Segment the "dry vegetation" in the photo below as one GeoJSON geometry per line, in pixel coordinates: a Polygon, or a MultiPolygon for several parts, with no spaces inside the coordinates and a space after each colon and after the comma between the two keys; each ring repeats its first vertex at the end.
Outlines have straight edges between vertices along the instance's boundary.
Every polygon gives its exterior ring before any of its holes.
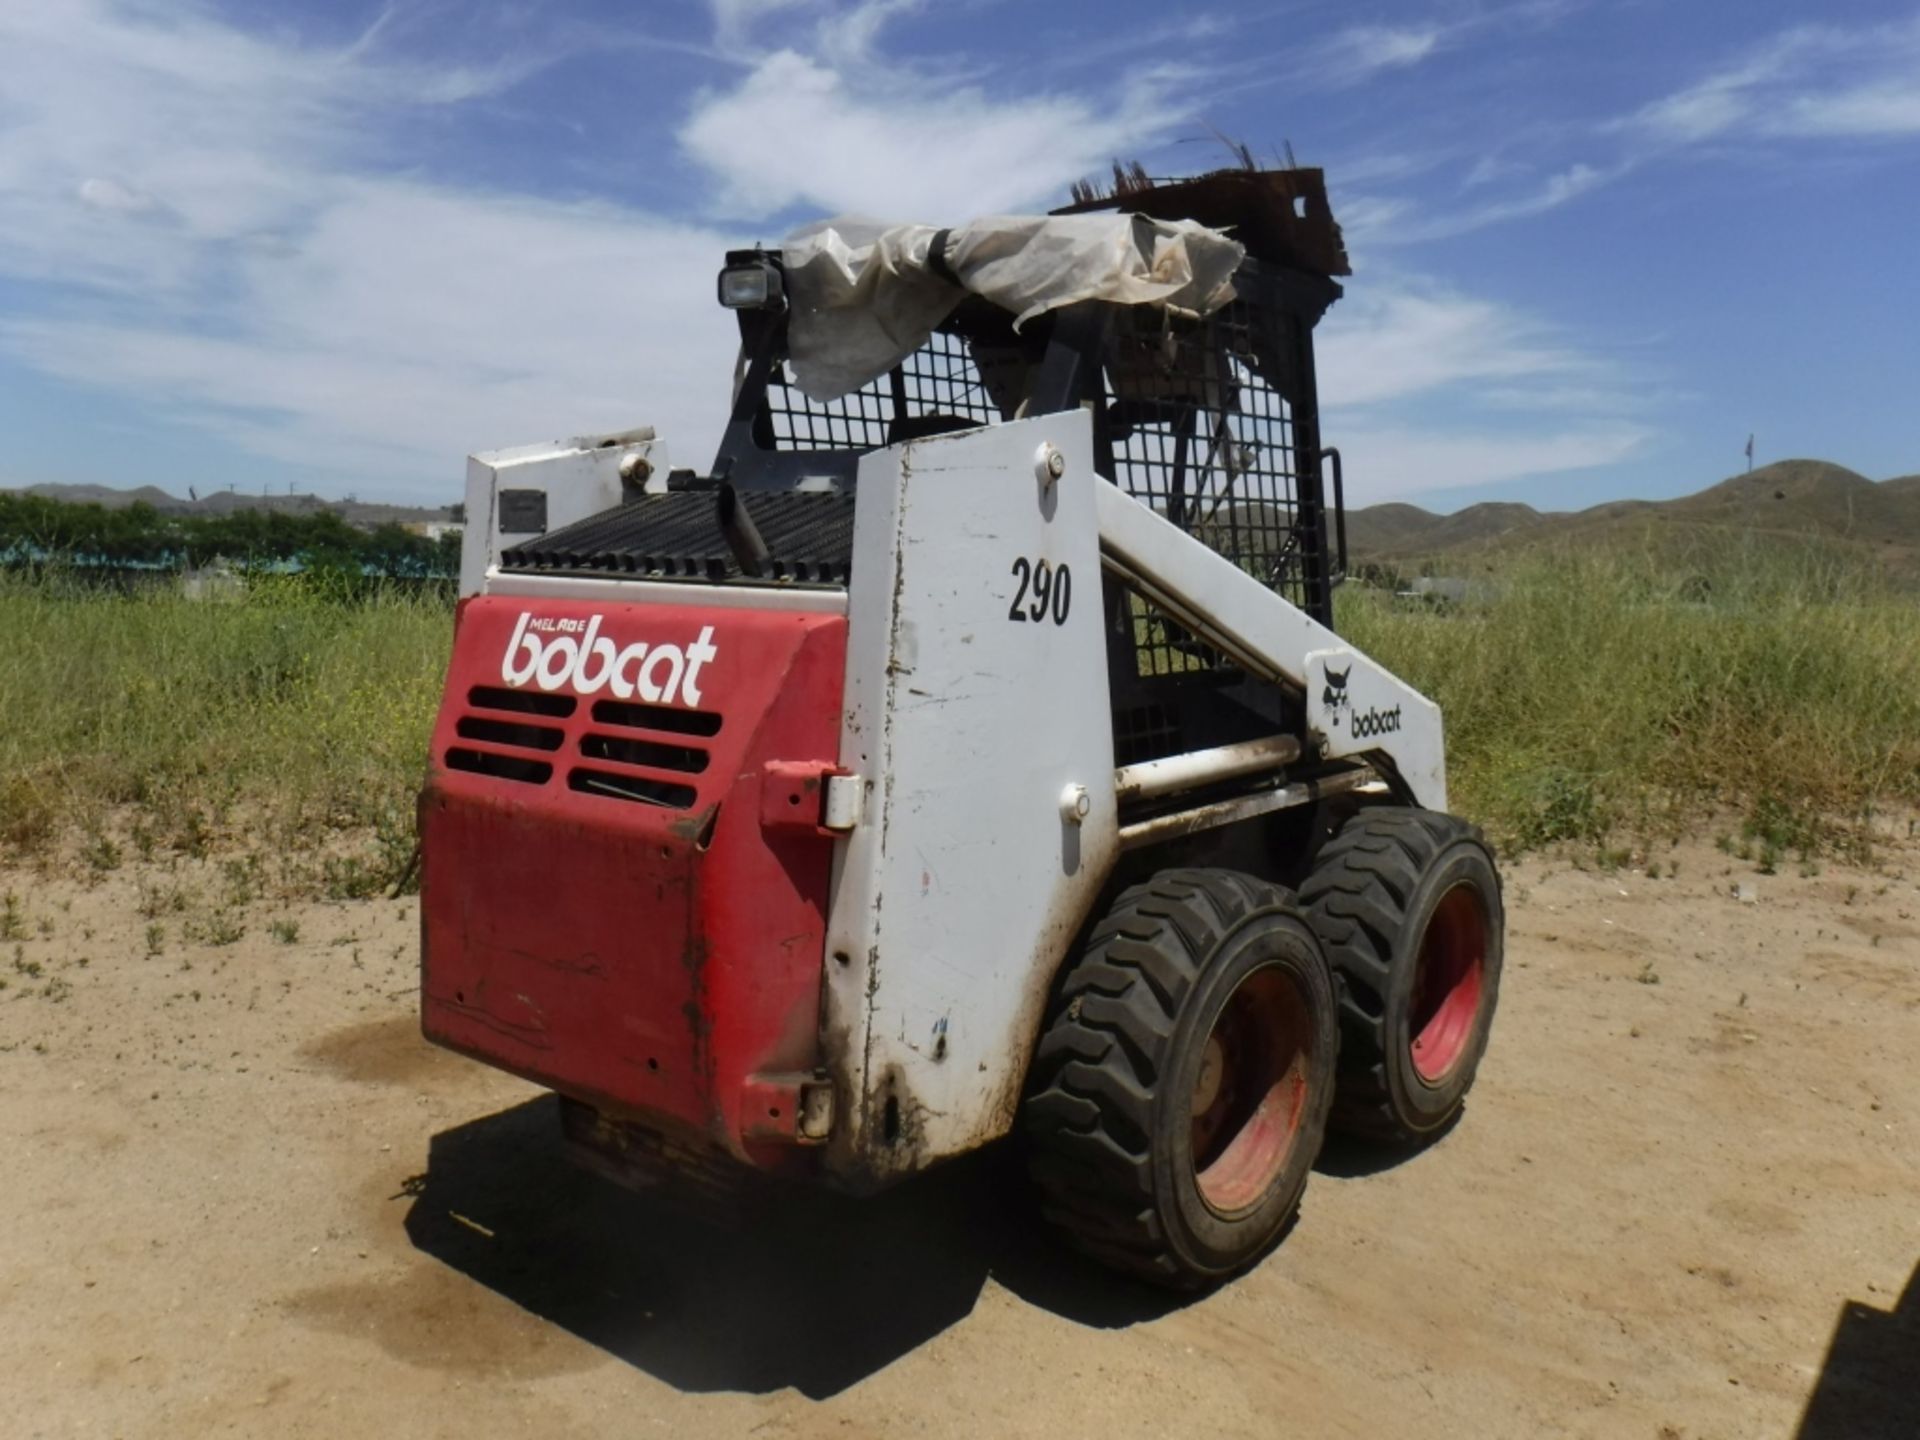
{"type": "Polygon", "coordinates": [[[1574,548],[1517,561],[1465,605],[1435,610],[1354,586],[1342,591],[1342,631],[1435,699],[1445,710],[1454,806],[1520,846],[1570,839],[1599,845],[1696,826],[1704,814],[1733,807],[1746,821],[1725,843],[1770,867],[1790,852],[1805,861],[1836,844],[1851,843],[1876,808],[1920,801],[1920,611],[1874,567],[1821,548],[1723,540],[1695,552],[1574,548]]]}
{"type": "Polygon", "coordinates": [[[75,851],[94,870],[114,869],[125,855],[248,853],[271,867],[263,882],[298,893],[365,894],[400,878],[412,846],[412,806],[449,647],[452,614],[443,594],[420,586],[390,586],[347,596],[323,582],[286,577],[254,579],[241,599],[195,603],[162,584],[115,591],[59,576],[0,576],[0,623],[9,639],[0,656],[0,701],[10,722],[0,734],[0,840],[17,856],[75,851]]]}
{"type": "MultiPolygon", "coordinates": [[[[1852,843],[1876,808],[1920,803],[1920,612],[1873,567],[1823,549],[1723,541],[1697,554],[1590,547],[1517,560],[1469,604],[1435,610],[1353,584],[1341,592],[1341,629],[1444,706],[1456,808],[1488,825],[1510,849],[1568,840],[1614,856],[1641,840],[1701,827],[1708,812],[1742,815],[1724,845],[1769,867],[1852,843]]],[[[59,576],[0,576],[0,698],[10,722],[0,736],[0,843],[17,858],[71,857],[104,872],[128,855],[255,856],[257,885],[287,895],[366,895],[400,880],[412,850],[412,807],[448,651],[452,615],[443,590],[396,585],[345,595],[322,582],[266,578],[230,602],[193,602],[162,586],[113,591],[59,576]]]]}

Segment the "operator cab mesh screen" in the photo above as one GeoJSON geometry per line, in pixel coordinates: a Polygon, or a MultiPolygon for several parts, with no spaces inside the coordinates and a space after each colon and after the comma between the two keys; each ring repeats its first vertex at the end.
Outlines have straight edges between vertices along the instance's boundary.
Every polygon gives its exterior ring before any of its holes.
{"type": "MultiPolygon", "coordinates": [[[[1098,353],[1087,352],[1078,383],[1080,401],[1094,409],[1096,464],[1119,488],[1311,615],[1325,603],[1324,546],[1308,530],[1318,522],[1318,474],[1302,475],[1291,394],[1312,392],[1305,334],[1313,322],[1250,261],[1237,281],[1243,294],[1209,316],[1194,320],[1146,306],[1108,306],[1098,353]],[[1303,477],[1311,507],[1303,515],[1303,477]]],[[[896,368],[837,401],[816,402],[799,390],[784,359],[773,366],[753,428],[758,446],[785,453],[861,453],[914,439],[995,423],[1028,413],[1045,354],[1042,317],[1015,335],[1008,315],[971,300],[896,368]]],[[[1136,594],[1109,619],[1131,648],[1140,677],[1238,674],[1235,666],[1136,594]]]]}
{"type": "MultiPolygon", "coordinates": [[[[1106,364],[1107,419],[1114,483],[1293,603],[1305,605],[1297,505],[1297,469],[1290,407],[1272,382],[1280,354],[1270,317],[1237,300],[1203,322],[1183,322],[1141,309],[1121,312],[1106,364]]],[[[1190,667],[1157,663],[1156,672],[1190,667]]]]}
{"type": "Polygon", "coordinates": [[[766,416],[774,449],[786,451],[852,450],[863,452],[931,435],[992,424],[1004,417],[989,393],[965,338],[937,330],[926,344],[882,377],[834,401],[810,399],[794,384],[788,363],[777,365],[766,391],[766,416]]]}

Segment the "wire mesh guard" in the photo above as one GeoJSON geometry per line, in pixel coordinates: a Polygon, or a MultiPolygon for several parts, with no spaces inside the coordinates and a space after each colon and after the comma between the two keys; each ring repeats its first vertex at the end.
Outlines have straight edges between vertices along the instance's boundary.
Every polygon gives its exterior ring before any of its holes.
{"type": "Polygon", "coordinates": [[[1186,744],[1179,713],[1166,705],[1152,701],[1137,705],[1116,707],[1113,713],[1113,729],[1116,765],[1125,766],[1178,753],[1193,747],[1186,744]]]}
{"type": "Polygon", "coordinates": [[[1255,342],[1253,314],[1237,301],[1204,324],[1163,323],[1144,313],[1117,338],[1107,365],[1114,483],[1270,587],[1285,592],[1300,589],[1302,553],[1295,524],[1297,493],[1291,416],[1286,402],[1265,377],[1274,349],[1255,342]]]}
{"type": "MultiPolygon", "coordinates": [[[[1305,604],[1291,412],[1269,378],[1278,367],[1278,336],[1263,332],[1271,317],[1237,300],[1204,322],[1182,322],[1152,311],[1125,312],[1107,358],[1108,422],[1113,480],[1120,488],[1296,604],[1305,604]]],[[[1136,593],[1127,598],[1139,673],[1145,676],[1219,670],[1229,662],[1136,593]]]]}
{"type": "Polygon", "coordinates": [[[988,424],[1002,419],[1002,412],[990,396],[963,338],[937,330],[926,344],[885,375],[834,401],[815,401],[798,390],[785,363],[777,367],[766,392],[767,415],[776,449],[793,451],[874,449],[927,435],[988,424]]]}
{"type": "MultiPolygon", "coordinates": [[[[1238,299],[1203,321],[1184,320],[1144,307],[1119,309],[1102,364],[1101,462],[1116,485],[1272,589],[1306,606],[1292,413],[1273,381],[1281,366],[1283,317],[1238,299]]],[[[976,354],[964,337],[940,330],[889,374],[834,402],[812,401],[794,386],[784,366],[778,368],[765,397],[774,447],[784,450],[865,450],[946,431],[993,423],[1015,412],[1026,375],[989,349],[976,354]]],[[[1139,674],[1152,677],[1222,670],[1230,662],[1141,597],[1127,594],[1128,613],[1115,623],[1131,626],[1139,674]]]]}

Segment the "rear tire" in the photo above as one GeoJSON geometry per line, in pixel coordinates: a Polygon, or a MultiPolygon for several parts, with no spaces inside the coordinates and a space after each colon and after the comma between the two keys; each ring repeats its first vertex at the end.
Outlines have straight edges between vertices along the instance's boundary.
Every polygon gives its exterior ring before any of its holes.
{"type": "Polygon", "coordinates": [[[1492,853],[1479,830],[1450,815],[1410,808],[1382,807],[1360,811],[1321,851],[1299,897],[1339,982],[1341,1051],[1332,1125],[1340,1131],[1402,1144],[1436,1136],[1458,1117],[1485,1050],[1496,1005],[1503,958],[1504,910],[1492,853]]]}
{"type": "Polygon", "coordinates": [[[1262,1256],[1293,1220],[1325,1130],[1337,1044],[1332,977],[1313,931],[1284,889],[1234,871],[1169,870],[1123,893],[1064,977],[1030,1072],[1023,1121],[1044,1213],[1081,1249],[1103,1262],[1163,1285],[1190,1289],[1230,1275],[1262,1256]]]}

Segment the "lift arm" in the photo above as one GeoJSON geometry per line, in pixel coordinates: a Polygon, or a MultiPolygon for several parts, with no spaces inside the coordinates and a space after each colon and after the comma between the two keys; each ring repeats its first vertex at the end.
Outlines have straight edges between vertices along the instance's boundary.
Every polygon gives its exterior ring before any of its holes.
{"type": "Polygon", "coordinates": [[[1384,762],[1383,769],[1399,778],[1417,804],[1438,811],[1447,809],[1442,717],[1438,707],[1400,679],[1232,563],[1108,481],[1097,481],[1095,503],[1103,566],[1248,671],[1304,693],[1309,739],[1324,759],[1363,755],[1384,762]]]}

